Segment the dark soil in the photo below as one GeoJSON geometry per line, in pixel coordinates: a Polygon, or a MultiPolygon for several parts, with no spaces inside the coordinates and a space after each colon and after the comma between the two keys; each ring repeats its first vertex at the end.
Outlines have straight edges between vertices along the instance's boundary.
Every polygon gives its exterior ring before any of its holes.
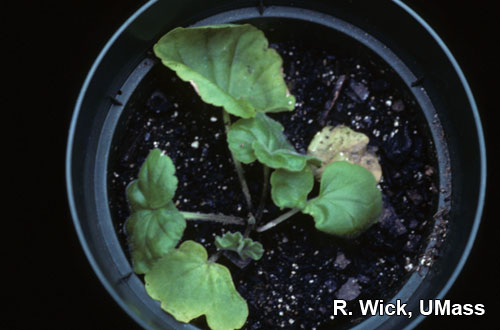
{"type": "MultiPolygon", "coordinates": [[[[297,98],[296,111],[271,115],[284,124],[286,134],[297,150],[304,153],[314,134],[322,128],[320,122],[327,109],[331,108],[326,119],[326,125],[344,124],[369,136],[371,146],[376,147],[383,171],[383,178],[380,184],[384,198],[384,209],[381,221],[353,241],[340,240],[315,230],[312,218],[299,214],[273,229],[251,237],[262,243],[266,251],[263,258],[241,269],[223,257],[218,260],[230,268],[237,289],[248,302],[250,312],[246,329],[319,329],[342,325],[359,320],[359,311],[352,307],[353,317],[333,317],[333,299],[353,300],[350,304],[357,307],[357,299],[389,299],[403,284],[418,263],[433,225],[432,215],[436,212],[438,175],[434,148],[421,111],[405,86],[387,66],[376,61],[336,56],[323,50],[307,49],[297,43],[280,43],[273,45],[283,57],[285,77],[291,91],[297,98]],[[341,75],[346,76],[338,98],[332,108],[335,85],[341,75]]],[[[166,151],[176,165],[179,185],[175,198],[176,206],[182,211],[217,212],[245,217],[248,212],[226,143],[221,110],[202,103],[189,84],[182,82],[169,70],[158,63],[146,77],[128,103],[115,138],[109,168],[109,193],[112,216],[126,251],[126,237],[123,226],[129,214],[125,196],[125,186],[136,177],[139,169],[150,149],[157,147],[166,151]]],[[[191,239],[202,243],[210,253],[214,253],[213,237],[227,231],[244,230],[239,226],[226,226],[206,222],[190,221],[183,239],[191,239]]],[[[254,203],[258,204],[262,186],[262,169],[258,163],[245,167],[254,203]]],[[[262,224],[282,214],[268,198],[262,224]]],[[[196,324],[203,326],[203,319],[196,324]]]]}

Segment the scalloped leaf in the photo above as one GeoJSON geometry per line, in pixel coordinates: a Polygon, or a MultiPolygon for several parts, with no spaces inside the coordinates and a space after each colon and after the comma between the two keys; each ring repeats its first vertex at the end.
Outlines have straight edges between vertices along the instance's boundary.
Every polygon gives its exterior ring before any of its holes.
{"type": "Polygon", "coordinates": [[[138,179],[131,182],[127,188],[127,195],[130,206],[133,210],[146,209],[155,209],[160,208],[168,204],[173,197],[177,188],[178,180],[175,175],[175,167],[171,159],[159,149],[153,149],[148,155],[139,172],[138,179]]]}
{"type": "Polygon", "coordinates": [[[335,127],[329,126],[325,127],[315,135],[308,147],[308,154],[316,157],[322,160],[322,164],[315,172],[316,177],[319,181],[324,168],[333,162],[340,161],[347,161],[351,163],[361,165],[372,173],[378,183],[382,175],[382,170],[376,155],[372,150],[368,149],[369,139],[365,134],[355,131],[344,125],[340,125],[335,127]]]}
{"type": "Polygon", "coordinates": [[[215,240],[215,244],[218,249],[225,250],[233,251],[239,254],[240,258],[243,260],[250,258],[254,260],[259,260],[263,256],[264,250],[262,244],[254,241],[250,238],[244,238],[240,231],[233,233],[226,233],[222,236],[216,236],[215,240]]]}
{"type": "Polygon", "coordinates": [[[148,272],[157,260],[158,260],[175,247],[181,239],[186,226],[186,222],[184,218],[171,201],[167,206],[155,210],[145,209],[135,211],[126,222],[126,227],[128,239],[132,254],[132,259],[135,273],[143,274],[148,272]]]}
{"type": "Polygon", "coordinates": [[[228,130],[227,139],[230,150],[239,161],[246,164],[251,163],[256,160],[272,168],[282,168],[291,171],[302,171],[308,162],[321,163],[316,157],[301,154],[295,151],[294,147],[287,140],[283,132],[284,128],[281,124],[263,113],[257,113],[256,118],[244,119],[240,119],[230,126],[228,130]]]}
{"type": "Polygon", "coordinates": [[[282,209],[285,208],[297,208],[302,209],[306,206],[308,193],[310,193],[314,185],[314,178],[313,173],[309,166],[306,166],[302,171],[296,172],[292,172],[282,169],[278,169],[273,172],[270,179],[271,185],[271,196],[274,204],[282,209]]]}
{"type": "Polygon", "coordinates": [[[236,290],[229,270],[224,266],[207,260],[207,252],[203,246],[193,241],[184,241],[179,248],[171,251],[158,261],[149,273],[145,274],[146,290],[152,298],[161,302],[161,307],[181,322],[188,322],[205,314],[208,326],[214,330],[229,330],[241,328],[246,321],[248,314],[248,308],[245,301],[236,290]]]}
{"type": "Polygon", "coordinates": [[[171,159],[158,149],[154,149],[148,155],[140,170],[138,179],[130,183],[127,189],[127,197],[132,213],[126,223],[126,228],[135,272],[139,274],[146,273],[156,261],[176,246],[180,240],[186,227],[185,219],[172,202],[177,186],[178,181],[175,175],[175,167],[171,159]]]}
{"type": "Polygon", "coordinates": [[[154,46],[154,53],[161,59],[163,64],[176,72],[182,80],[190,82],[205,103],[223,107],[229,113],[244,118],[250,118],[255,116],[256,112],[276,112],[293,110],[295,106],[295,97],[289,93],[282,74],[282,59],[274,49],[268,47],[268,42],[263,32],[249,24],[239,25],[226,24],[186,28],[177,28],[164,35],[154,46]]]}
{"type": "Polygon", "coordinates": [[[303,212],[311,215],[314,219],[316,228],[321,231],[334,235],[342,237],[351,238],[358,235],[378,220],[381,213],[382,205],[381,193],[377,186],[376,180],[370,172],[361,166],[343,161],[338,161],[327,166],[322,174],[320,186],[320,192],[318,196],[308,202],[303,212]]]}

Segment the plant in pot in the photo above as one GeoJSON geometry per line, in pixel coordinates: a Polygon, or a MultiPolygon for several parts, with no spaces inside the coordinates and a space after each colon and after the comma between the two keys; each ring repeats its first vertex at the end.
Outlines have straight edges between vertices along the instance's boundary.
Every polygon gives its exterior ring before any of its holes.
{"type": "MultiPolygon", "coordinates": [[[[108,79],[96,72],[94,80],[120,87],[99,107],[108,109],[94,118],[90,132],[99,138],[75,141],[95,152],[83,157],[84,176],[92,178],[82,191],[85,218],[98,219],[84,225],[100,234],[87,240],[88,250],[102,245],[96,268],[116,271],[110,285],[118,300],[134,310],[142,325],[156,327],[179,326],[148,294],[161,302],[162,307],[180,321],[188,321],[204,313],[211,328],[315,328],[353,325],[389,327],[414,321],[417,317],[363,319],[354,306],[357,299],[402,299],[411,306],[420,297],[436,297],[437,283],[449,278],[446,267],[431,266],[439,253],[446,253],[446,237],[454,233],[446,224],[453,214],[451,194],[464,183],[456,181],[451,192],[451,171],[462,163],[451,153],[439,119],[446,116],[446,109],[437,116],[433,105],[440,105],[430,85],[426,86],[394,54],[353,26],[317,12],[287,7],[269,7],[261,14],[254,8],[233,10],[195,20],[197,29],[172,29],[186,22],[155,29],[148,42],[171,30],[154,48],[149,43],[139,59],[130,62],[129,74],[108,79]],[[346,299],[353,316],[333,315],[333,299],[346,299]],[[329,35],[332,44],[325,45],[319,37],[307,39],[305,31],[315,31],[314,35],[329,35]],[[136,272],[145,275],[146,291],[141,277],[131,273],[131,264],[136,272]],[[121,251],[106,259],[101,251],[121,251]],[[252,26],[262,29],[271,43],[269,49],[264,35],[252,26]],[[212,25],[233,22],[241,25],[212,25]]],[[[151,14],[163,4],[152,2],[145,12],[151,14]]],[[[138,23],[151,22],[154,16],[136,17],[138,23]]],[[[204,327],[204,319],[196,319],[194,324],[204,327]]],[[[107,68],[124,68],[108,61],[107,68]]],[[[136,28],[134,36],[145,32],[136,28]]]]}
{"type": "MultiPolygon", "coordinates": [[[[380,179],[381,170],[376,156],[367,151],[368,137],[345,127],[326,127],[315,136],[308,149],[311,155],[297,153],[283,133],[283,125],[265,114],[293,110],[296,101],[289,92],[282,77],[281,59],[275,50],[268,48],[268,42],[261,31],[250,25],[241,25],[216,25],[184,29],[179,27],[165,35],[154,47],[155,54],[184,80],[189,82],[205,102],[222,107],[222,115],[232,160],[239,179],[248,212],[247,218],[195,212],[179,212],[173,201],[178,182],[173,161],[158,149],[151,151],[140,169],[139,178],[128,185],[127,192],[132,214],[126,224],[135,272],[145,275],[146,289],[152,297],[162,302],[162,307],[180,321],[188,322],[201,315],[206,315],[208,325],[213,329],[234,329],[244,326],[248,313],[248,307],[235,288],[229,270],[216,262],[221,251],[236,252],[239,258],[235,263],[243,268],[249,259],[260,260],[265,252],[261,243],[251,240],[252,231],[263,233],[300,212],[312,215],[318,230],[340,237],[355,237],[379,219],[382,205],[381,193],[376,186],[376,179],[380,179]],[[207,259],[207,251],[202,245],[192,240],[185,241],[176,249],[186,227],[186,219],[212,221],[246,226],[243,230],[215,236],[215,244],[219,251],[207,259]],[[258,160],[262,164],[263,180],[258,206],[253,207],[254,202],[248,186],[242,164],[251,164],[258,160]],[[269,180],[272,200],[277,207],[292,209],[261,225],[267,206],[269,180]],[[306,200],[314,185],[314,171],[321,182],[318,197],[306,200]],[[230,113],[243,118],[231,123],[230,113]]],[[[190,144],[196,150],[199,146],[199,139],[190,144]]],[[[206,184],[212,183],[208,175],[206,184]]],[[[197,167],[194,160],[191,170],[197,167]]]]}

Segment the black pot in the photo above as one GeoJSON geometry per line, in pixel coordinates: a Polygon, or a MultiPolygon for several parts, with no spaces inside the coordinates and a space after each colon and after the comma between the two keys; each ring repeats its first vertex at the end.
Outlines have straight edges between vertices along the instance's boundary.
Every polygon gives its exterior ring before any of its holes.
{"type": "MultiPolygon", "coordinates": [[[[120,244],[108,208],[106,171],[113,137],[119,128],[117,124],[128,98],[153,65],[145,56],[162,34],[177,26],[200,25],[241,21],[248,21],[264,28],[273,27],[276,35],[291,33],[327,43],[326,33],[343,40],[347,48],[360,53],[368,49],[389,64],[409,88],[422,109],[431,132],[438,156],[441,191],[438,207],[449,211],[446,238],[440,247],[440,254],[430,269],[424,267],[420,274],[414,273],[394,297],[408,302],[408,310],[417,311],[419,299],[441,299],[449,290],[463,266],[472,246],[479,225],[484,199],[486,176],[486,159],[482,130],[475,103],[465,78],[450,52],[430,27],[410,9],[399,1],[379,3],[343,0],[339,1],[295,1],[292,6],[286,1],[253,1],[214,0],[173,2],[151,1],[138,10],[115,34],[102,51],[88,75],[77,102],[69,136],[67,156],[67,187],[74,223],[83,247],[92,266],[107,290],[124,310],[144,328],[178,328],[180,324],[162,310],[146,293],[142,281],[135,276],[120,244]]],[[[410,319],[403,317],[371,317],[356,326],[362,328],[398,328],[417,325],[424,316],[415,316],[410,319]]],[[[435,244],[432,240],[427,248],[429,252],[435,244]]],[[[443,218],[438,218],[435,223],[443,225],[443,218]]]]}

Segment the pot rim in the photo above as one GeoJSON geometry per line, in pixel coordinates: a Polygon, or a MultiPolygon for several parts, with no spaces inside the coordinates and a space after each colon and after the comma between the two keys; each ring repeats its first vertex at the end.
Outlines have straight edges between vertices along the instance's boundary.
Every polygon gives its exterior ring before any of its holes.
{"type": "MultiPolygon", "coordinates": [[[[89,71],[83,84],[76,102],[69,129],[66,152],[65,169],[67,195],[72,219],[76,232],[85,254],[92,268],[107,291],[124,311],[143,328],[148,328],[147,324],[130,309],[114,290],[112,285],[101,271],[86,242],[77,212],[73,193],[72,170],[72,162],[73,146],[77,120],[79,116],[83,101],[95,72],[110,49],[124,31],[142,14],[160,0],[149,0],[126,20],[108,41],[100,52],[89,71]]],[[[486,164],[486,150],[483,130],[478,109],[469,85],[462,70],[451,52],[444,42],[426,21],[401,0],[392,0],[396,5],[418,22],[433,39],[449,60],[463,87],[471,108],[477,135],[480,155],[479,159],[480,165],[479,191],[478,202],[472,227],[463,253],[453,272],[446,283],[437,295],[435,299],[442,299],[453,285],[463,268],[472,249],[480,224],[485,200],[487,171],[486,164]]],[[[414,328],[424,319],[425,315],[418,315],[408,324],[407,328],[414,328]]],[[[363,322],[353,327],[362,326],[363,322]]]]}
{"type": "Polygon", "coordinates": [[[65,170],[66,184],[67,195],[72,219],[78,238],[86,256],[93,270],[101,283],[117,304],[138,324],[143,328],[147,328],[147,324],[132,311],[125,303],[113,288],[112,284],[108,280],[101,270],[93,256],[86,242],[77,212],[76,207],[75,199],[73,195],[73,186],[71,174],[72,170],[72,161],[73,145],[77,122],[85,95],[96,71],[99,66],[111,47],[119,37],[131,24],[135,19],[150,8],[158,0],[150,0],[132,14],[118,29],[106,43],[93,63],[85,79],[77,99],[71,121],[68,135],[68,139],[66,151],[65,170]]]}
{"type": "MultiPolygon", "coordinates": [[[[478,202],[472,228],[464,251],[454,271],[444,286],[435,298],[437,299],[443,299],[458,277],[464,266],[472,249],[480,224],[485,200],[487,171],[486,164],[486,150],[483,130],[477,106],[470,87],[461,68],[451,52],[444,42],[429,24],[412,9],[400,0],[393,0],[395,3],[415,19],[432,37],[437,43],[448,59],[451,63],[461,82],[470,103],[477,131],[479,145],[480,159],[480,184],[478,202]]],[[[426,317],[423,315],[419,315],[409,324],[409,328],[415,327],[426,317]]]]}

